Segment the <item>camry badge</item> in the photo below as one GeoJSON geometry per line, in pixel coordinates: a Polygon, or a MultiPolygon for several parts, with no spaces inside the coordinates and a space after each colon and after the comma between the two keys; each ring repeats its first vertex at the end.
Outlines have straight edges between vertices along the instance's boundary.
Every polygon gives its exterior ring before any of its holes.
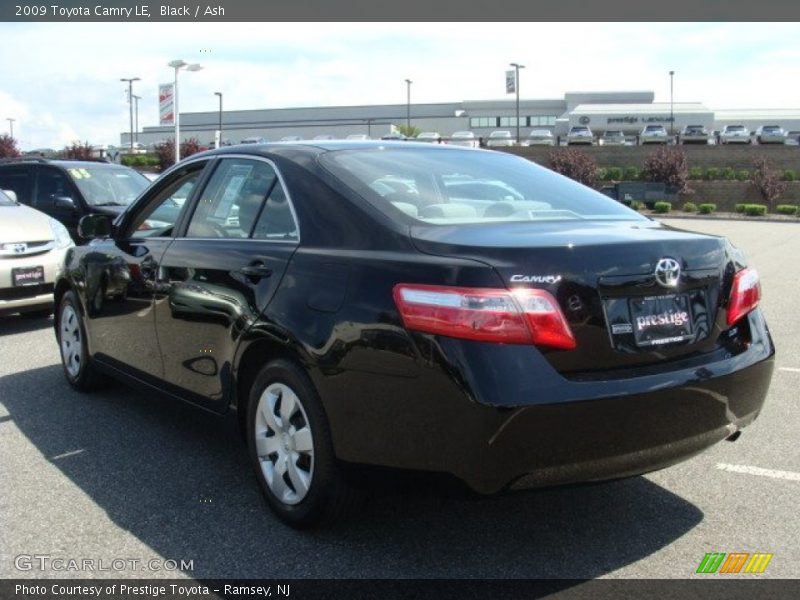
{"type": "Polygon", "coordinates": [[[664,287],[672,288],[677,286],[681,271],[680,264],[675,259],[669,258],[661,258],[658,262],[655,268],[654,274],[657,281],[664,287]]]}

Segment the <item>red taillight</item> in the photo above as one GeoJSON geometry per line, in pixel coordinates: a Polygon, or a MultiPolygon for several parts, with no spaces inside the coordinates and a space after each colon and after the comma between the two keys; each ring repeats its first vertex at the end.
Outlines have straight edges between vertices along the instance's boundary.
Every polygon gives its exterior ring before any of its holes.
{"type": "Polygon", "coordinates": [[[738,321],[744,316],[758,306],[761,295],[761,290],[759,277],[757,271],[752,268],[745,268],[734,274],[727,314],[727,325],[732,325],[738,321]]]}
{"type": "Polygon", "coordinates": [[[532,344],[572,350],[576,346],[575,339],[554,297],[544,290],[530,289],[509,290],[505,289],[469,288],[413,284],[397,284],[392,292],[405,326],[409,329],[452,337],[481,341],[521,344],[532,344]]]}

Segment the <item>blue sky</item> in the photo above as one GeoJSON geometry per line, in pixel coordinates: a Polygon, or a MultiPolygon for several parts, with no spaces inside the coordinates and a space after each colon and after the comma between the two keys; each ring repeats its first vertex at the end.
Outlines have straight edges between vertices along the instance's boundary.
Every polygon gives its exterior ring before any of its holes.
{"type": "Polygon", "coordinates": [[[157,86],[173,77],[166,63],[175,57],[204,65],[202,72],[181,74],[181,112],[216,110],[214,91],[224,92],[225,109],[242,109],[405,102],[405,78],[413,79],[412,102],[432,102],[505,97],[503,73],[511,60],[527,65],[521,76],[522,97],[557,98],[572,90],[653,90],[660,101],[669,100],[669,69],[675,70],[675,101],[700,101],[710,108],[800,108],[800,44],[796,24],[682,24],[414,23],[98,24],[68,23],[0,25],[0,130],[7,130],[6,117],[16,118],[15,133],[23,148],[60,147],[76,139],[97,143],[119,143],[119,132],[128,128],[128,107],[121,77],[141,77],[133,92],[141,96],[139,126],[157,123],[157,86]]]}

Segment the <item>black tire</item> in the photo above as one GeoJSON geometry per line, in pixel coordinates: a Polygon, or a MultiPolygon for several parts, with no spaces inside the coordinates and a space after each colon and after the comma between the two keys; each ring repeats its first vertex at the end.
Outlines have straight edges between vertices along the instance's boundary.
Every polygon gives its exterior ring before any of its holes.
{"type": "MultiPolygon", "coordinates": [[[[359,495],[347,482],[341,466],[335,457],[328,420],[316,390],[306,373],[294,363],[283,359],[278,359],[266,365],[258,374],[250,390],[246,423],[246,433],[249,455],[260,487],[269,506],[280,519],[292,527],[300,529],[331,524],[344,518],[358,501],[359,495]],[[293,391],[304,412],[300,417],[310,427],[313,446],[313,466],[307,491],[299,502],[288,503],[279,498],[269,486],[265,472],[267,461],[276,466],[279,459],[277,453],[263,460],[259,457],[256,447],[256,432],[258,412],[260,400],[268,388],[282,385],[293,391]]],[[[265,432],[266,439],[274,439],[278,436],[266,437],[270,434],[265,432]]],[[[284,479],[285,484],[289,484],[288,473],[284,479]]],[[[273,417],[279,416],[273,412],[273,417]]]]}
{"type": "Polygon", "coordinates": [[[73,291],[67,291],[62,298],[55,316],[57,323],[56,329],[63,371],[68,382],[75,389],[82,392],[90,392],[96,390],[103,381],[101,374],[97,371],[89,356],[83,314],[73,291]],[[77,330],[79,334],[76,339],[73,332],[71,344],[75,344],[80,354],[77,370],[72,372],[67,364],[66,353],[64,349],[64,337],[66,333],[62,321],[71,309],[69,321],[76,319],[77,330]]]}

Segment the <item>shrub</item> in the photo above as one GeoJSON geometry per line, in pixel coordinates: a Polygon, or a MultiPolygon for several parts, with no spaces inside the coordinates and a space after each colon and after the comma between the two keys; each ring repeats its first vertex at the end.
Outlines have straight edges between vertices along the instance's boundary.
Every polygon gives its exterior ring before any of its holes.
{"type": "Polygon", "coordinates": [[[767,211],[767,206],[762,204],[747,204],[744,208],[744,214],[748,216],[764,216],[767,211]]]}
{"type": "Polygon", "coordinates": [[[20,155],[16,139],[7,134],[0,134],[0,158],[14,158],[20,155]]]}
{"type": "Polygon", "coordinates": [[[699,180],[703,178],[703,169],[700,167],[693,167],[689,169],[689,180],[699,180]]]}
{"type": "MultiPolygon", "coordinates": [[[[174,139],[169,139],[164,142],[155,145],[155,152],[157,157],[156,162],[162,171],[173,165],[175,162],[174,158],[175,150],[174,139]]],[[[200,146],[199,141],[195,138],[190,138],[181,143],[181,159],[185,158],[200,151],[200,146]]]]}
{"type": "Polygon", "coordinates": [[[598,168],[596,178],[601,181],[607,181],[608,179],[608,170],[605,168],[598,168]]]}
{"type": "Polygon", "coordinates": [[[703,203],[699,205],[699,214],[710,214],[714,212],[717,208],[716,204],[710,203],[703,203]]]}
{"type": "Polygon", "coordinates": [[[798,214],[798,206],[794,205],[789,205],[783,204],[776,207],[776,212],[780,214],[789,215],[794,215],[798,214]]]}
{"type": "Polygon", "coordinates": [[[608,175],[609,180],[616,181],[621,181],[623,178],[623,172],[621,168],[617,167],[611,167],[607,169],[608,175]]]}
{"type": "Polygon", "coordinates": [[[672,206],[670,202],[661,201],[654,204],[654,211],[657,213],[667,213],[671,211],[672,206]]]}
{"type": "Polygon", "coordinates": [[[70,145],[64,148],[62,152],[65,158],[79,160],[88,160],[93,158],[92,145],[87,141],[83,142],[77,141],[73,141],[70,145]]]}
{"type": "Polygon", "coordinates": [[[719,169],[714,167],[713,167],[706,169],[705,175],[705,179],[708,180],[717,180],[719,177],[719,169]]]}
{"type": "Polygon", "coordinates": [[[631,202],[630,207],[631,208],[638,211],[642,210],[645,206],[643,202],[635,200],[631,202]]]}
{"type": "Polygon", "coordinates": [[[749,181],[751,176],[749,171],[747,170],[739,170],[736,174],[736,179],[740,181],[749,181]]]}
{"type": "Polygon", "coordinates": [[[779,172],[773,168],[765,158],[759,158],[754,161],[755,168],[752,179],[754,185],[765,202],[771,207],[774,203],[785,191],[787,186],[785,182],[781,181],[779,172]]]}
{"type": "Polygon", "coordinates": [[[689,213],[691,213],[697,211],[697,205],[694,203],[690,202],[686,202],[683,206],[683,211],[689,213]]]}
{"type": "Polygon", "coordinates": [[[558,173],[593,188],[596,184],[598,167],[594,158],[585,152],[574,149],[566,149],[551,152],[549,159],[551,169],[558,173]]]}
{"type": "Polygon", "coordinates": [[[685,152],[681,149],[664,146],[646,158],[641,174],[643,179],[654,182],[662,182],[679,193],[687,194],[693,192],[688,186],[688,169],[685,152]]]}
{"type": "Polygon", "coordinates": [[[627,181],[635,181],[640,179],[641,174],[639,168],[633,166],[625,167],[623,174],[623,179],[627,181]]]}
{"type": "Polygon", "coordinates": [[[736,172],[733,168],[729,167],[725,167],[720,173],[722,180],[735,180],[736,176],[736,172]]]}
{"type": "Polygon", "coordinates": [[[744,203],[738,203],[740,204],[735,204],[734,208],[736,213],[744,213],[745,211],[745,207],[748,205],[744,203]]]}
{"type": "Polygon", "coordinates": [[[791,169],[788,169],[783,171],[783,180],[788,182],[792,182],[797,180],[797,172],[791,169]]]}

